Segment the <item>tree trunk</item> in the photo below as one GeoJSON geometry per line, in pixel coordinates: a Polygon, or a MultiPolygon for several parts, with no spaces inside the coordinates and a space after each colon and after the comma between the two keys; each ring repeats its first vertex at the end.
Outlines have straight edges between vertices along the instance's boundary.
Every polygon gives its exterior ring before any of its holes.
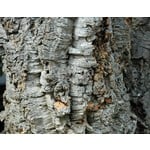
{"type": "Polygon", "coordinates": [[[150,18],[101,18],[97,17],[89,18],[84,18],[81,17],[77,18],[0,18],[0,52],[3,62],[3,70],[6,76],[6,89],[1,100],[3,100],[4,110],[1,108],[0,118],[4,123],[4,129],[3,133],[150,133],[150,78],[150,18]]]}

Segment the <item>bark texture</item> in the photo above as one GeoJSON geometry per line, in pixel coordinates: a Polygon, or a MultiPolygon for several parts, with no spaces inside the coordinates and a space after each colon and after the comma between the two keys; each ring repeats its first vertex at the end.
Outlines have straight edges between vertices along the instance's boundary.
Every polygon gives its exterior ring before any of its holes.
{"type": "MultiPolygon", "coordinates": [[[[6,88],[5,93],[1,92],[1,104],[3,100],[4,109],[1,107],[0,118],[4,123],[4,133],[96,133],[150,133],[150,56],[150,18],[120,18],[80,17],[78,18],[0,18],[0,55],[3,62],[3,71],[6,76],[6,88]]],[[[1,85],[5,85],[5,76],[1,74],[0,81],[1,85]]]]}

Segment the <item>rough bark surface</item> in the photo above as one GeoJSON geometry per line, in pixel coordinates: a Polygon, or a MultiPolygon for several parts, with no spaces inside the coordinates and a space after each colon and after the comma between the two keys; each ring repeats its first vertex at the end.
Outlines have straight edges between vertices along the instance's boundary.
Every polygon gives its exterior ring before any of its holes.
{"type": "Polygon", "coordinates": [[[1,88],[0,99],[0,125],[4,127],[3,133],[96,133],[150,133],[150,55],[150,18],[118,18],[80,17],[78,18],[0,18],[0,55],[3,62],[3,71],[5,74],[4,76],[1,71],[0,84],[1,88]],[[6,83],[6,91],[5,88],[5,81],[6,83]]]}

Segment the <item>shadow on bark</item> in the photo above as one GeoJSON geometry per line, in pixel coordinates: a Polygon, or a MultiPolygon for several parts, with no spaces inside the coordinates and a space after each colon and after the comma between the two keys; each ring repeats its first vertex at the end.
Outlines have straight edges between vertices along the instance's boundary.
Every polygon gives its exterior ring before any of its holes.
{"type": "MultiPolygon", "coordinates": [[[[5,83],[5,76],[6,75],[2,74],[2,63],[0,58],[0,112],[4,110],[3,101],[3,94],[5,90],[6,86],[5,83]]],[[[0,134],[4,129],[4,121],[0,121],[0,134]]]]}

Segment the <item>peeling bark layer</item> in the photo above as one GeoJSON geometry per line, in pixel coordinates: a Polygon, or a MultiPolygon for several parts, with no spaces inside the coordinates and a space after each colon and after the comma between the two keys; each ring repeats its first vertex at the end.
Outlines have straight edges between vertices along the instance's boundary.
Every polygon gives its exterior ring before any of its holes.
{"type": "Polygon", "coordinates": [[[104,18],[94,17],[88,18],[80,17],[78,18],[1,18],[0,23],[0,55],[3,61],[3,71],[6,76],[6,90],[3,96],[3,104],[5,109],[0,111],[0,118],[5,124],[4,132],[7,133],[97,133],[149,133],[150,129],[150,116],[149,111],[150,107],[149,100],[150,96],[149,89],[149,63],[150,23],[149,18],[104,18]]]}

